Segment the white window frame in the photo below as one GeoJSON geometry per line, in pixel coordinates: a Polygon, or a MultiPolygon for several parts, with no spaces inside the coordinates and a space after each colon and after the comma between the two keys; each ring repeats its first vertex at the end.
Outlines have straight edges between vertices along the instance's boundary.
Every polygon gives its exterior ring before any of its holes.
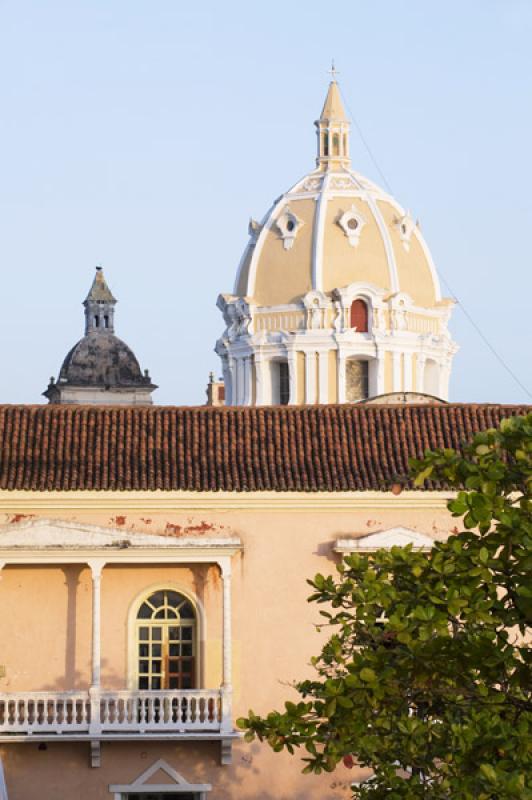
{"type": "Polygon", "coordinates": [[[128,794],[158,793],[163,794],[182,794],[191,793],[197,795],[197,800],[207,800],[207,793],[212,790],[212,784],[190,784],[178,772],[162,759],[159,759],[139,776],[130,784],[109,784],[109,792],[114,795],[114,800],[125,800],[128,794]],[[170,784],[152,784],[148,782],[151,777],[156,774],[160,769],[174,782],[170,784]]]}
{"type": "Polygon", "coordinates": [[[161,590],[169,590],[177,592],[190,602],[196,614],[195,639],[195,676],[196,688],[200,689],[204,688],[205,666],[206,620],[204,607],[200,600],[190,590],[187,586],[175,581],[161,581],[144,588],[134,599],[129,608],[128,617],[128,686],[129,690],[138,690],[138,665],[137,628],[137,614],[143,602],[155,592],[161,590]]]}

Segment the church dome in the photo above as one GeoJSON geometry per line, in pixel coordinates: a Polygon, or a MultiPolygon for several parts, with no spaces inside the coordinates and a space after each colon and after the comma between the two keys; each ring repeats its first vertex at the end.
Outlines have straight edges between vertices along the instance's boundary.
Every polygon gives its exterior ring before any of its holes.
{"type": "Polygon", "coordinates": [[[114,317],[116,301],[109,288],[101,267],[97,267],[91,288],[83,303],[85,311],[85,334],[68,353],[63,362],[57,382],[52,377],[47,390],[43,393],[50,403],[78,403],[122,405],[152,404],[151,392],[158,387],[153,384],[147,370],[142,374],[138,361],[132,350],[114,334],[114,317]]]}
{"type": "Polygon", "coordinates": [[[67,382],[77,386],[108,387],[127,387],[142,386],[150,383],[150,378],[143,375],[136,357],[130,348],[114,334],[102,331],[97,335],[90,333],[85,336],[69,351],[62,365],[59,376],[59,383],[67,382]]]}
{"type": "Polygon", "coordinates": [[[276,306],[295,302],[313,290],[329,293],[340,287],[356,283],[372,284],[390,293],[406,293],[416,305],[428,308],[435,307],[441,299],[439,281],[428,249],[418,225],[395,199],[375,184],[352,169],[349,157],[349,124],[344,111],[337,83],[332,81],[320,119],[316,123],[319,137],[317,167],[277,199],[261,221],[250,223],[250,238],[239,267],[234,294],[241,297],[249,297],[259,306],[276,306]]]}
{"type": "Polygon", "coordinates": [[[215,347],[222,362],[226,403],[238,405],[302,404],[360,402],[386,394],[401,394],[408,398],[421,394],[447,399],[451,364],[457,348],[447,328],[453,301],[441,297],[437,274],[419,226],[394,198],[351,168],[348,123],[337,82],[331,81],[321,115],[317,121],[317,167],[277,199],[261,221],[249,221],[250,238],[240,263],[233,294],[220,294],[217,302],[226,326],[215,347]]]}

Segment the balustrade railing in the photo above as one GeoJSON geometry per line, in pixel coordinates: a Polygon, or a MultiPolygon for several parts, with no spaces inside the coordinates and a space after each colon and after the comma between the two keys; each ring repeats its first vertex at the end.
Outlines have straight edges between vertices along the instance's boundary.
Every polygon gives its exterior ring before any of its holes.
{"type": "Polygon", "coordinates": [[[145,733],[168,732],[183,733],[189,731],[220,731],[222,727],[223,691],[219,690],[131,691],[97,692],[93,690],[60,693],[36,692],[0,693],[0,736],[8,734],[68,734],[145,733]]]}

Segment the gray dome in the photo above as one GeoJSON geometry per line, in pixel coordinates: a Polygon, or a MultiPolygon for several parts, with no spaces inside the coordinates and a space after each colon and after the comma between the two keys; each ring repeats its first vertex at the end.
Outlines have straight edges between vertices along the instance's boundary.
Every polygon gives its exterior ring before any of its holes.
{"type": "Polygon", "coordinates": [[[131,349],[120,339],[112,333],[104,331],[86,334],[68,353],[61,368],[59,376],[59,384],[67,383],[73,386],[100,387],[112,388],[118,387],[152,386],[150,376],[142,374],[138,361],[131,349]]]}

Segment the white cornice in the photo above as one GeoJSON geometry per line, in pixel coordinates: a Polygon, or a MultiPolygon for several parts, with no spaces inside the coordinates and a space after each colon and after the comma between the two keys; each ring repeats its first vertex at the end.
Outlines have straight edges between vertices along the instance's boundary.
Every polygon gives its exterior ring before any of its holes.
{"type": "Polygon", "coordinates": [[[388,492],[373,491],[319,492],[279,492],[269,491],[247,492],[199,492],[158,490],[154,491],[51,491],[47,492],[31,491],[0,491],[0,513],[13,515],[60,511],[114,511],[123,514],[130,512],[206,511],[223,512],[231,511],[304,512],[323,513],[363,510],[444,509],[449,499],[454,498],[454,493],[445,491],[404,491],[398,495],[388,492]]]}

